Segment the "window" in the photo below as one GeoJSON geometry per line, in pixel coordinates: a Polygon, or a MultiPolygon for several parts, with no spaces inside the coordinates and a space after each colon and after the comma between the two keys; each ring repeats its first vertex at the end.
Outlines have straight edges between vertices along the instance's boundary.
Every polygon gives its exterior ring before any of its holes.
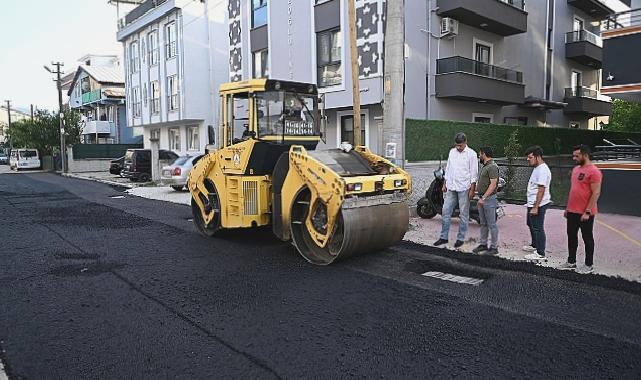
{"type": "Polygon", "coordinates": [[[504,124],[513,125],[527,125],[528,118],[526,117],[505,117],[504,120],[504,124]]]}
{"type": "Polygon", "coordinates": [[[481,43],[476,43],[475,48],[475,60],[486,64],[491,64],[491,46],[486,45],[481,43]]]}
{"type": "Polygon", "coordinates": [[[264,78],[268,77],[269,73],[268,68],[268,49],[257,51],[253,53],[253,78],[264,78]]]}
{"type": "Polygon", "coordinates": [[[171,22],[165,26],[166,44],[166,58],[168,59],[172,58],[176,56],[176,22],[171,22]]]}
{"type": "Polygon", "coordinates": [[[178,89],[178,83],[176,75],[172,75],[167,78],[168,100],[168,109],[171,111],[177,110],[179,108],[178,89]]]}
{"type": "Polygon", "coordinates": [[[575,16],[573,20],[573,31],[580,31],[584,29],[584,21],[580,18],[575,16]]]}
{"type": "MultiPolygon", "coordinates": [[[[354,124],[353,115],[341,116],[341,142],[346,141],[355,146],[354,137],[354,124]]],[[[365,115],[361,114],[361,145],[367,145],[366,136],[366,124],[365,115]]]]}
{"type": "Polygon", "coordinates": [[[571,74],[571,87],[573,96],[580,96],[581,92],[582,82],[582,73],[578,71],[573,70],[571,74]]]}
{"type": "Polygon", "coordinates": [[[148,41],[147,45],[149,50],[148,52],[149,58],[149,64],[150,66],[158,64],[158,33],[156,29],[148,34],[148,41]]]}
{"type": "Polygon", "coordinates": [[[318,86],[323,87],[341,84],[342,80],[341,65],[341,33],[340,28],[328,31],[317,33],[317,54],[318,76],[318,86]]]}
{"type": "Polygon", "coordinates": [[[152,115],[153,114],[158,114],[160,111],[160,91],[159,82],[157,81],[152,81],[150,84],[151,99],[150,106],[152,115]]]}
{"type": "Polygon", "coordinates": [[[187,150],[194,151],[198,151],[199,149],[200,144],[199,139],[199,127],[195,126],[193,127],[188,127],[187,130],[187,150]]]}
{"type": "Polygon", "coordinates": [[[473,113],[473,122],[478,123],[492,123],[493,121],[493,115],[491,114],[473,113]]]}
{"type": "Polygon", "coordinates": [[[129,66],[130,68],[130,73],[135,73],[139,71],[140,65],[139,58],[138,43],[139,42],[135,41],[131,43],[130,48],[130,56],[129,54],[130,60],[129,66]]]}
{"type": "Polygon", "coordinates": [[[142,97],[144,106],[147,107],[148,98],[147,93],[147,85],[146,82],[143,86],[143,90],[142,97]]]}
{"type": "Polygon", "coordinates": [[[267,0],[252,0],[252,28],[256,28],[267,24],[267,0]]]}
{"type": "Polygon", "coordinates": [[[169,149],[172,150],[179,151],[181,150],[180,143],[180,130],[177,128],[172,128],[168,130],[169,136],[169,149]]]}
{"type": "Polygon", "coordinates": [[[159,140],[160,138],[160,129],[152,129],[150,132],[150,139],[155,139],[159,140]]]}
{"type": "Polygon", "coordinates": [[[133,95],[133,116],[136,117],[140,117],[141,115],[140,91],[140,87],[135,87],[132,89],[133,95]]]}

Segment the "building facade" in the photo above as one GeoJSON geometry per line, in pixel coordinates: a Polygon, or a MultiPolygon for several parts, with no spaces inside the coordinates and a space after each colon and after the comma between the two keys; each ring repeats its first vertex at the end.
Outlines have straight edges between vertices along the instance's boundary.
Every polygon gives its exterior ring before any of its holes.
{"type": "Polygon", "coordinates": [[[228,50],[225,45],[228,32],[225,16],[227,5],[226,1],[174,0],[146,0],[132,10],[120,21],[117,39],[123,43],[125,62],[125,87],[127,98],[127,120],[129,125],[142,129],[144,146],[149,147],[151,138],[159,139],[161,149],[168,149],[180,154],[203,152],[207,144],[214,143],[215,137],[217,110],[216,106],[218,85],[228,80],[228,50]]]}
{"type": "Polygon", "coordinates": [[[7,107],[3,105],[0,105],[0,145],[9,145],[8,136],[7,132],[9,125],[9,115],[11,118],[11,122],[13,122],[30,118],[30,114],[11,107],[8,113],[7,107]]]}
{"type": "Polygon", "coordinates": [[[74,71],[74,75],[67,85],[68,102],[70,109],[81,113],[83,126],[82,135],[82,142],[95,144],[110,143],[120,143],[124,144],[135,143],[142,139],[142,132],[128,126],[126,117],[125,84],[122,68],[117,57],[113,56],[85,56],[79,60],[82,64],[74,71]]]}

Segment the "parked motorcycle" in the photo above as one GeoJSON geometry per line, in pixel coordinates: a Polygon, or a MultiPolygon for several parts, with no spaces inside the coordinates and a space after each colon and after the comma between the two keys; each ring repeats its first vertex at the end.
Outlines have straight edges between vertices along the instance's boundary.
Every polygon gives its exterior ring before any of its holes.
{"type": "MultiPolygon", "coordinates": [[[[418,201],[416,211],[421,218],[430,219],[438,214],[442,214],[442,210],[444,202],[443,187],[445,172],[443,168],[439,165],[438,169],[434,171],[434,179],[426,191],[425,196],[418,201]]],[[[470,202],[470,208],[469,215],[470,219],[474,220],[478,223],[480,223],[479,213],[477,204],[479,197],[475,196],[470,202]]],[[[504,178],[499,178],[497,192],[500,194],[504,190],[506,182],[504,178]]],[[[504,216],[504,211],[501,205],[497,209],[497,220],[504,216]]],[[[457,205],[452,215],[452,217],[459,217],[459,209],[457,205]]]]}

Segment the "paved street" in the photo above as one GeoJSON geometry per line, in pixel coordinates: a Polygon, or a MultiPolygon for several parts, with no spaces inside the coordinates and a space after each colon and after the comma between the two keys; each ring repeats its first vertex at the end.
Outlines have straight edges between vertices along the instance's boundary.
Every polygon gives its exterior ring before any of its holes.
{"type": "Polygon", "coordinates": [[[485,378],[504,377],[551,378],[639,378],[641,374],[641,284],[600,276],[584,276],[497,258],[479,257],[404,242],[387,250],[322,268],[305,263],[290,244],[276,240],[269,229],[226,232],[221,238],[206,239],[195,232],[188,206],[134,197],[118,187],[44,173],[0,174],[0,213],[3,221],[0,238],[0,358],[10,379],[75,378],[330,378],[359,377],[395,378],[485,378]]]}

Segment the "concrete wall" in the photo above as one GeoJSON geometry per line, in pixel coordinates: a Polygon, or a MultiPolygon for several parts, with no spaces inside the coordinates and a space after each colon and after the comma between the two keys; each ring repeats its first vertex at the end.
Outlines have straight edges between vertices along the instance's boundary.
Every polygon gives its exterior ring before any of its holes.
{"type": "Polygon", "coordinates": [[[73,159],[73,149],[68,147],[67,152],[67,158],[68,172],[71,173],[94,172],[108,172],[110,165],[110,159],[73,159]]]}

